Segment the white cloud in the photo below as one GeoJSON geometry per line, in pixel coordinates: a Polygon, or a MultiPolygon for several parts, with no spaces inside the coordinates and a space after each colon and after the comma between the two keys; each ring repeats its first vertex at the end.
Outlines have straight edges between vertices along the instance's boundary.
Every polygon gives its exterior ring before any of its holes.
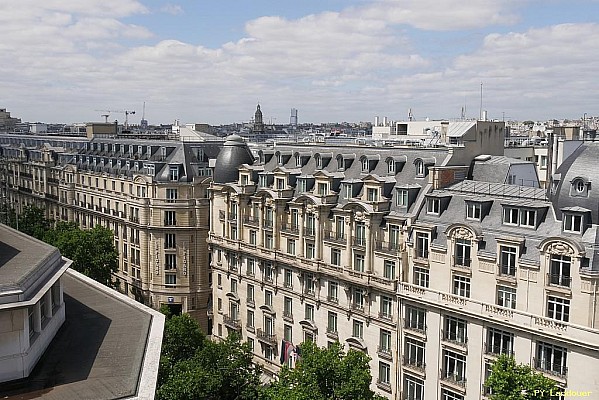
{"type": "Polygon", "coordinates": [[[168,3],[160,8],[161,12],[173,15],[179,15],[183,13],[183,9],[180,5],[168,3]]]}

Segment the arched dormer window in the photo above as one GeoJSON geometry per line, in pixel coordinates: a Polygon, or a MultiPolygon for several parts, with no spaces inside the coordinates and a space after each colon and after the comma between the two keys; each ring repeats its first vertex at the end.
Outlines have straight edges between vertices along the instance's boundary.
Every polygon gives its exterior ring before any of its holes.
{"type": "Polygon", "coordinates": [[[395,161],[392,159],[390,159],[387,164],[387,172],[391,174],[392,173],[394,173],[396,169],[395,165],[395,161]]]}
{"type": "Polygon", "coordinates": [[[425,168],[424,163],[421,159],[415,161],[416,175],[418,177],[423,177],[425,174],[425,168]]]}
{"type": "Polygon", "coordinates": [[[322,169],[322,159],[320,155],[321,154],[317,154],[313,157],[315,158],[316,166],[317,169],[322,169]]]}
{"type": "Polygon", "coordinates": [[[337,161],[337,169],[339,170],[343,170],[344,168],[344,164],[343,157],[340,155],[338,155],[336,159],[337,161]]]}
{"type": "Polygon", "coordinates": [[[577,177],[571,180],[571,184],[570,195],[573,197],[588,197],[588,192],[590,188],[590,183],[585,178],[581,177],[577,177]]]}

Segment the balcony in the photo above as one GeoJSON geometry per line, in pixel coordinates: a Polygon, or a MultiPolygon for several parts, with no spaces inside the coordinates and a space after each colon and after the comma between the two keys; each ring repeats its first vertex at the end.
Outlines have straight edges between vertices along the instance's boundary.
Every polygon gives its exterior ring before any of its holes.
{"type": "Polygon", "coordinates": [[[277,337],[276,334],[273,334],[269,332],[265,332],[262,328],[258,328],[256,332],[257,338],[261,341],[271,345],[276,346],[278,345],[277,341],[277,337]]]}
{"type": "Polygon", "coordinates": [[[299,226],[297,225],[291,224],[293,225],[283,224],[281,228],[281,232],[286,233],[298,235],[299,233],[299,226]]]}
{"type": "Polygon", "coordinates": [[[379,318],[384,320],[391,321],[393,320],[393,316],[392,313],[388,312],[379,312],[378,317],[379,315],[379,318]]]}
{"type": "Polygon", "coordinates": [[[559,274],[552,274],[548,273],[547,276],[547,284],[553,286],[557,286],[570,288],[571,286],[571,276],[567,275],[559,274]]]}
{"type": "Polygon", "coordinates": [[[230,315],[225,314],[223,317],[224,322],[225,326],[238,331],[241,330],[241,320],[228,316],[230,315]]]}
{"type": "Polygon", "coordinates": [[[505,344],[506,345],[498,344],[484,343],[484,353],[488,355],[497,356],[504,354],[513,358],[514,354],[513,347],[510,342],[505,344]]]}
{"type": "Polygon", "coordinates": [[[460,256],[454,256],[454,260],[453,267],[458,268],[466,269],[470,269],[471,267],[471,258],[460,256]]]}
{"type": "Polygon", "coordinates": [[[164,226],[175,226],[177,225],[176,220],[172,219],[165,219],[164,222],[164,226]]]}
{"type": "Polygon", "coordinates": [[[366,238],[364,237],[358,236],[352,238],[352,244],[355,246],[361,247],[365,247],[366,245],[366,238]]]}
{"type": "Polygon", "coordinates": [[[245,225],[257,227],[259,226],[259,219],[258,217],[250,216],[245,216],[243,221],[245,225]]]}
{"type": "Polygon", "coordinates": [[[382,241],[376,241],[375,244],[375,250],[377,251],[395,255],[395,254],[399,253],[400,249],[400,247],[399,243],[382,241]]]}
{"type": "Polygon", "coordinates": [[[327,327],[326,333],[327,337],[337,340],[338,340],[338,332],[336,327],[327,327]]]}
{"type": "Polygon", "coordinates": [[[536,358],[533,358],[533,364],[535,369],[542,372],[564,379],[566,378],[568,370],[566,366],[560,363],[552,363],[547,360],[540,359],[536,358]]]}
{"type": "Polygon", "coordinates": [[[468,339],[466,335],[457,333],[452,331],[448,331],[442,330],[442,337],[444,341],[464,347],[467,347],[468,339]]]}
{"type": "Polygon", "coordinates": [[[288,322],[292,323],[294,322],[293,313],[290,311],[284,311],[283,314],[283,319],[288,322]]]}
{"type": "Polygon", "coordinates": [[[273,220],[271,219],[267,219],[263,220],[263,228],[266,229],[272,229],[273,227],[273,220]]]}
{"type": "Polygon", "coordinates": [[[327,300],[328,302],[337,304],[338,302],[338,297],[336,296],[327,296],[327,300]]]}
{"type": "Polygon", "coordinates": [[[345,244],[347,240],[346,236],[344,233],[327,230],[325,230],[324,233],[324,240],[331,242],[345,244]]]}
{"type": "Polygon", "coordinates": [[[377,347],[377,355],[378,353],[379,357],[384,358],[390,360],[392,360],[393,356],[391,348],[387,346],[383,346],[379,345],[377,347]]]}
{"type": "Polygon", "coordinates": [[[422,334],[426,334],[427,327],[426,326],[424,322],[418,321],[414,321],[407,319],[404,318],[404,329],[405,329],[417,332],[422,334]]]}
{"type": "Polygon", "coordinates": [[[450,384],[458,387],[464,389],[466,386],[466,377],[463,376],[459,374],[451,373],[447,371],[442,371],[442,373],[441,380],[450,384]]]}
{"type": "Polygon", "coordinates": [[[315,232],[316,232],[314,227],[305,227],[303,231],[305,237],[306,236],[311,237],[315,236],[315,232]]]}
{"type": "Polygon", "coordinates": [[[253,298],[246,298],[246,304],[249,308],[250,307],[254,308],[255,306],[255,299],[253,298]]]}
{"type": "Polygon", "coordinates": [[[423,372],[426,370],[426,364],[424,360],[413,357],[404,356],[402,360],[402,365],[418,371],[423,372]]]}
{"type": "Polygon", "coordinates": [[[363,304],[355,303],[351,303],[351,309],[355,311],[364,312],[364,306],[363,304]]]}

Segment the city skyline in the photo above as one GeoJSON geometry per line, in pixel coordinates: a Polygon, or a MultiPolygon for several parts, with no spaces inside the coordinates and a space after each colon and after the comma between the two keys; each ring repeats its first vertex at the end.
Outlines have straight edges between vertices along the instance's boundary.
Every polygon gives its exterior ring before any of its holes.
{"type": "MultiPolygon", "coordinates": [[[[52,1],[39,5],[30,0],[17,3],[0,14],[0,34],[9,39],[0,45],[0,68],[3,84],[1,103],[15,116],[29,121],[70,122],[103,121],[100,110],[136,110],[129,122],[140,120],[144,101],[149,123],[200,122],[215,124],[250,121],[257,103],[261,103],[265,122],[288,123],[291,107],[299,110],[299,122],[372,121],[375,115],[407,120],[409,108],[416,119],[459,118],[463,106],[467,117],[479,116],[481,83],[483,87],[483,107],[491,118],[546,120],[552,118],[573,118],[597,114],[588,105],[597,103],[599,95],[589,90],[597,80],[593,73],[599,68],[599,25],[592,20],[599,8],[599,1],[501,2],[478,0],[465,4],[454,1],[350,1],[328,0],[290,5],[274,1],[238,2],[178,2],[121,0],[88,1],[83,4],[71,0],[52,1]]],[[[124,115],[114,113],[109,117],[124,122],[124,115]]]]}

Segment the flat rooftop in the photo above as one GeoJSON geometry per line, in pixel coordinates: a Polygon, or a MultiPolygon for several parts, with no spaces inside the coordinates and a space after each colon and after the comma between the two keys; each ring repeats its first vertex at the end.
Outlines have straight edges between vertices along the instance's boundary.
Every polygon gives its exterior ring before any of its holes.
{"type": "Polygon", "coordinates": [[[162,315],[69,269],[62,277],[66,310],[66,320],[29,377],[21,380],[3,383],[0,387],[0,398],[5,400],[30,399],[82,400],[86,399],[103,400],[132,398],[153,399],[155,389],[164,321],[162,315]]]}

